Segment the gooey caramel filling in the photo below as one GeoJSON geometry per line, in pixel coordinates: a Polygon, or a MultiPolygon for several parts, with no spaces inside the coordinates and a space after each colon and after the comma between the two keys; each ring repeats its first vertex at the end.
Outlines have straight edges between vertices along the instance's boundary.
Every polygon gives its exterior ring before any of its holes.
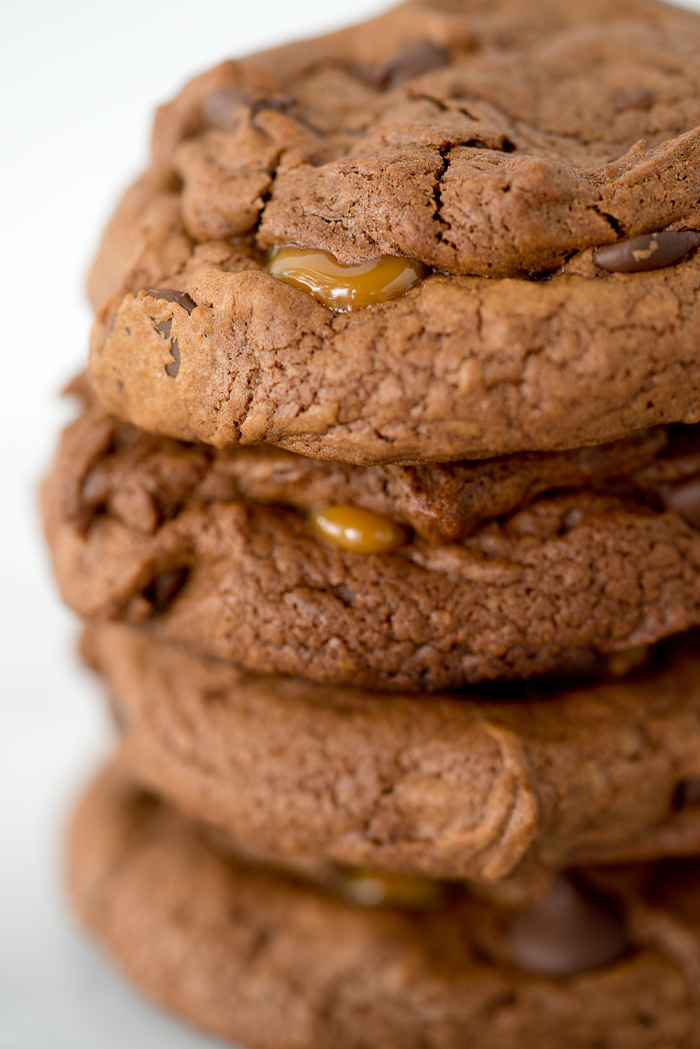
{"type": "Polygon", "coordinates": [[[418,876],[361,869],[356,869],[339,876],[335,890],[345,902],[358,907],[376,907],[380,906],[397,907],[415,910],[429,910],[438,907],[446,901],[447,887],[445,883],[418,876]]]}
{"type": "Polygon", "coordinates": [[[321,303],[336,310],[355,310],[396,297],[415,285],[427,276],[429,269],[421,263],[403,257],[385,256],[357,265],[340,264],[329,252],[292,246],[280,246],[271,251],[266,267],[270,274],[311,295],[321,303]]]}
{"type": "Polygon", "coordinates": [[[341,504],[311,511],[309,517],[314,529],[324,537],[345,550],[365,554],[388,552],[395,549],[403,543],[406,537],[404,529],[389,518],[359,507],[347,504],[341,504]]]}
{"type": "Polygon", "coordinates": [[[652,658],[652,645],[639,645],[614,653],[608,657],[608,667],[611,674],[617,677],[625,677],[644,667],[652,658]]]}

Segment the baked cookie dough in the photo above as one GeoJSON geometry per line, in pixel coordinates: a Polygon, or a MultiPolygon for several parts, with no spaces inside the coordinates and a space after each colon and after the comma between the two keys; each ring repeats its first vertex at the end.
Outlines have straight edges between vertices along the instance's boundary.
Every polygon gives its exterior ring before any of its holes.
{"type": "Polygon", "coordinates": [[[551,690],[512,686],[497,700],[472,693],[431,698],[379,694],[248,674],[222,661],[203,659],[123,625],[89,627],[84,642],[85,657],[104,678],[123,736],[123,755],[135,779],[165,796],[180,809],[259,853],[486,883],[509,877],[551,874],[570,865],[700,853],[700,782],[700,658],[696,634],[659,651],[649,668],[631,677],[551,690]]]}
{"type": "Polygon", "coordinates": [[[135,982],[162,1005],[213,1034],[260,1049],[346,1049],[373,1049],[377,1046],[458,1049],[468,1041],[476,1049],[512,1049],[521,1045],[560,1049],[563,1030],[572,1049],[673,1049],[687,1049],[697,1038],[698,865],[623,871],[605,885],[606,896],[585,902],[584,893],[601,892],[594,875],[581,875],[581,889],[574,895],[568,890],[529,914],[515,915],[473,902],[464,894],[429,912],[351,908],[296,880],[225,857],[202,839],[179,815],[130,785],[118,768],[111,768],[90,791],[75,817],[70,844],[70,884],[75,905],[84,922],[135,982]],[[552,933],[563,923],[570,935],[563,941],[552,933]]]}
{"type": "Polygon", "coordinates": [[[552,0],[444,4],[414,0],[360,27],[222,65],[191,82],[156,118],[151,169],[127,195],[109,226],[89,283],[98,314],[92,339],[91,374],[98,394],[110,411],[146,430],[220,446],[268,443],[320,458],[359,463],[487,458],[527,450],[559,450],[610,441],[659,423],[700,420],[698,341],[700,326],[700,98],[699,15],[649,0],[574,5],[564,14],[552,0]],[[345,265],[387,256],[405,256],[429,268],[431,274],[402,296],[353,312],[339,313],[265,271],[266,251],[286,243],[326,251],[345,265]]]}
{"type": "Polygon", "coordinates": [[[95,406],[66,431],[57,462],[44,490],[45,519],[59,583],[66,602],[86,618],[147,623],[151,631],[260,672],[299,675],[318,681],[400,690],[434,690],[487,680],[586,668],[599,656],[650,643],[700,623],[700,523],[692,501],[674,510],[679,498],[697,488],[700,460],[690,429],[676,440],[658,432],[594,453],[444,468],[352,470],[261,450],[216,454],[201,447],[153,439],[113,421],[95,406]],[[337,492],[425,531],[468,535],[458,542],[431,542],[407,530],[404,543],[392,552],[368,555],[349,552],[319,536],[305,510],[337,492]],[[546,492],[494,521],[482,519],[552,483],[565,489],[567,472],[574,490],[546,492]],[[633,470],[628,477],[610,477],[626,464],[633,470]],[[445,481],[444,499],[432,497],[445,481]]]}

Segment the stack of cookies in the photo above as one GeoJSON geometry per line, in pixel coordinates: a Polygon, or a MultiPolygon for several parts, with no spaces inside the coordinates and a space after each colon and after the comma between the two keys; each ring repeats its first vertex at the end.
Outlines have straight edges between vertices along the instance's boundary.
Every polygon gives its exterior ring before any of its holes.
{"type": "Polygon", "coordinates": [[[156,116],[151,168],[125,196],[107,230],[89,283],[96,314],[88,373],[74,383],[85,410],[67,430],[43,494],[47,532],[63,597],[87,622],[82,652],[105,681],[121,736],[116,757],[80,805],[71,833],[70,878],[77,911],[118,962],[154,999],[210,1032],[260,1049],[667,1049],[700,1045],[700,832],[700,37],[700,17],[652,0],[413,0],[365,25],[223,65],[196,79],[156,116]]]}

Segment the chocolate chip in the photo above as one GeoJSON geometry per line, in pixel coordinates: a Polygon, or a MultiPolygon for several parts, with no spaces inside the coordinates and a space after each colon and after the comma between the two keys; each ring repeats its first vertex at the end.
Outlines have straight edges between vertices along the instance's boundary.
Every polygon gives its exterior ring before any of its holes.
{"type": "Polygon", "coordinates": [[[393,89],[426,73],[448,65],[450,61],[449,54],[445,49],[428,39],[423,39],[408,44],[390,59],[371,67],[365,67],[360,70],[360,75],[379,89],[393,89]]]}
{"type": "Polygon", "coordinates": [[[663,503],[667,508],[677,510],[693,527],[700,528],[700,477],[696,476],[678,483],[665,485],[661,489],[660,493],[663,503]]]}
{"type": "Polygon", "coordinates": [[[648,109],[653,105],[656,97],[654,93],[648,88],[641,86],[637,86],[632,88],[620,91],[616,96],[613,103],[615,110],[619,112],[631,109],[648,109]]]}
{"type": "Polygon", "coordinates": [[[700,809],[700,779],[689,779],[679,783],[674,794],[672,805],[673,811],[680,811],[686,809],[700,809]]]}
{"type": "Polygon", "coordinates": [[[190,315],[197,305],[188,294],[170,289],[151,289],[146,292],[147,295],[154,298],[177,303],[187,311],[190,315]]]}
{"type": "Polygon", "coordinates": [[[211,93],[203,102],[202,112],[205,121],[209,126],[225,130],[235,130],[241,119],[240,110],[242,106],[249,109],[253,117],[262,110],[271,109],[293,115],[296,107],[296,97],[287,93],[271,95],[233,87],[223,87],[211,93]]]}
{"type": "Polygon", "coordinates": [[[171,317],[166,320],[160,322],[155,325],[155,330],[166,338],[169,338],[172,326],[173,317],[171,317]]]}
{"type": "Polygon", "coordinates": [[[623,917],[615,903],[576,886],[570,879],[563,877],[557,880],[547,896],[519,915],[512,924],[508,934],[509,953],[514,963],[527,971],[555,978],[566,978],[611,964],[626,951],[628,944],[623,917]]]}
{"type": "Polygon", "coordinates": [[[165,368],[167,375],[174,378],[178,375],[180,364],[180,358],[179,343],[177,338],[171,340],[171,353],[174,359],[171,363],[166,364],[165,368]]]}
{"type": "Polygon", "coordinates": [[[155,614],[162,613],[175,598],[184,585],[189,571],[186,567],[179,567],[165,572],[155,577],[144,592],[144,596],[151,604],[155,614]]]}
{"type": "Polygon", "coordinates": [[[343,584],[341,584],[332,588],[332,591],[337,598],[347,607],[352,607],[355,600],[355,596],[351,589],[343,584]]]}
{"type": "Polygon", "coordinates": [[[692,250],[700,247],[700,232],[695,230],[681,231],[672,231],[668,230],[641,236],[597,249],[593,256],[594,262],[600,267],[612,272],[638,272],[658,269],[675,263],[692,250]]]}
{"type": "Polygon", "coordinates": [[[270,109],[290,115],[294,115],[297,103],[295,96],[289,93],[283,93],[270,97],[260,97],[252,104],[253,116],[265,109],[270,109]]]}

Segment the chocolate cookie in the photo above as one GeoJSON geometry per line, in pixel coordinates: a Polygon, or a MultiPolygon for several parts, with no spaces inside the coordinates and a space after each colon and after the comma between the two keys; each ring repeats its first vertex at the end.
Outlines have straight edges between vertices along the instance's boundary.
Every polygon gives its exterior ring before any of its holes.
{"type": "Polygon", "coordinates": [[[359,463],[487,458],[525,450],[565,449],[613,440],[654,424],[700,419],[697,347],[700,300],[700,76],[700,17],[650,0],[575,5],[564,15],[552,1],[441,4],[415,0],[364,26],[223,65],[192,82],[156,119],[151,170],[128,194],[108,230],[90,282],[93,299],[100,308],[92,340],[91,371],[96,390],[109,411],[149,431],[221,446],[270,443],[315,457],[359,463]],[[269,250],[288,244],[329,253],[340,265],[370,265],[379,257],[411,259],[425,276],[402,295],[353,312],[338,312],[266,270],[269,250]]]}
{"type": "Polygon", "coordinates": [[[348,503],[386,516],[434,542],[466,538],[483,522],[506,515],[547,491],[580,488],[619,489],[624,485],[660,505],[673,486],[700,477],[700,427],[652,428],[613,443],[559,453],[527,453],[481,461],[408,466],[389,464],[362,468],[343,463],[312,459],[269,446],[216,450],[206,446],[150,436],[106,414],[95,402],[84,375],[71,384],[90,408],[66,435],[63,473],[64,499],[87,525],[103,508],[138,531],[152,532],[157,523],[172,517],[189,499],[284,504],[303,510],[348,503]]]}
{"type": "Polygon", "coordinates": [[[353,909],[287,877],[226,858],[203,841],[179,815],[130,786],[118,769],[112,769],[94,786],[81,805],[72,830],[69,880],[80,916],[129,975],[158,1002],[214,1034],[250,1046],[373,1049],[376,1045],[452,1049],[468,1044],[476,1049],[511,1049],[518,1045],[560,1049],[563,1031],[573,1049],[669,1049],[697,1044],[698,867],[621,872],[604,898],[586,878],[576,890],[567,885],[533,911],[517,917],[460,896],[424,914],[397,909],[353,909]]]}
{"type": "Polygon", "coordinates": [[[123,732],[123,753],[135,777],[190,814],[259,852],[304,856],[332,863],[487,882],[541,870],[553,872],[573,864],[647,858],[700,851],[700,805],[691,796],[700,786],[700,660],[697,636],[691,635],[657,657],[658,664],[626,680],[611,680],[549,692],[510,687],[498,701],[474,693],[432,698],[387,695],[249,675],[224,662],[200,658],[122,625],[90,627],[84,642],[87,659],[104,677],[123,732]]]}
{"type": "Polygon", "coordinates": [[[213,455],[202,448],[154,440],[122,427],[94,407],[67,431],[44,497],[47,530],[64,599],[82,616],[144,622],[160,636],[181,640],[254,670],[302,675],[314,680],[393,689],[426,690],[588,666],[597,656],[650,642],[700,623],[700,533],[692,523],[692,507],[664,509],[697,482],[700,466],[698,451],[653,457],[668,435],[652,434],[599,452],[493,464],[415,470],[346,470],[264,451],[213,455]],[[399,547],[386,553],[358,554],[323,538],[301,508],[337,493],[396,514],[399,520],[433,532],[471,533],[459,542],[430,543],[411,532],[394,531],[399,547]],[[561,484],[589,484],[574,491],[548,493],[490,524],[475,522],[558,477],[561,484]],[[610,478],[623,463],[640,468],[627,478],[610,478]],[[249,498],[291,501],[292,506],[247,502],[249,498]],[[432,498],[445,480],[445,499],[432,498]],[[305,489],[299,474],[312,478],[305,489]]]}

